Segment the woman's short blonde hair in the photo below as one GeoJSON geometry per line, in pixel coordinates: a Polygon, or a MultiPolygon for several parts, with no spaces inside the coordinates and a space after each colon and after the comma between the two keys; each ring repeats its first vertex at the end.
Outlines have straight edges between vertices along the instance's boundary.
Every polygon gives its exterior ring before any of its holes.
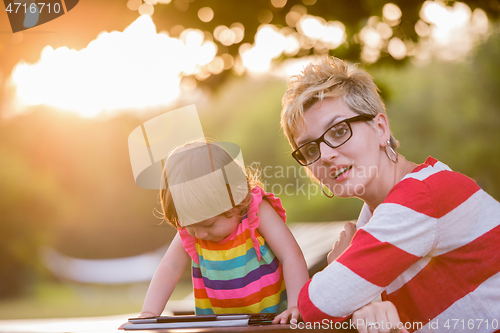
{"type": "MultiPolygon", "coordinates": [[[[288,84],[288,88],[282,100],[281,125],[288,140],[293,149],[297,148],[294,138],[298,133],[298,129],[304,122],[304,114],[313,104],[326,98],[342,98],[345,104],[358,114],[366,114],[375,115],[379,113],[386,113],[384,104],[379,94],[379,90],[368,73],[353,67],[349,67],[347,63],[340,59],[334,57],[324,56],[319,63],[307,65],[300,75],[293,76],[288,84]]],[[[390,145],[395,150],[399,145],[398,141],[390,134],[390,145]]]]}

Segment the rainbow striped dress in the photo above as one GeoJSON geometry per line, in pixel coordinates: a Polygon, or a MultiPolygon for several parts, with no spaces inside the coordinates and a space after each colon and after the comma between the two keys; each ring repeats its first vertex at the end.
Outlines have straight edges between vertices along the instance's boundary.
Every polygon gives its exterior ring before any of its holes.
{"type": "Polygon", "coordinates": [[[282,265],[257,230],[259,224],[258,207],[264,197],[269,202],[285,222],[286,216],[280,200],[270,193],[266,193],[259,187],[253,187],[252,192],[252,199],[248,212],[234,232],[224,240],[217,243],[198,239],[188,234],[185,228],[178,230],[184,247],[192,259],[192,272],[195,301],[195,314],[201,314],[281,312],[286,310],[286,293],[282,265]]]}

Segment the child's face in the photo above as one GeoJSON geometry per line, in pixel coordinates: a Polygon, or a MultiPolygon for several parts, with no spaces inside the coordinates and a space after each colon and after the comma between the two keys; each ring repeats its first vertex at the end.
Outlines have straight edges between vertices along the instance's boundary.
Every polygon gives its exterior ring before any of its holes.
{"type": "Polygon", "coordinates": [[[223,215],[219,215],[208,219],[201,222],[186,226],[186,229],[189,234],[199,239],[213,242],[217,242],[221,241],[230,235],[237,227],[240,221],[239,217],[235,213],[229,218],[223,215]]]}

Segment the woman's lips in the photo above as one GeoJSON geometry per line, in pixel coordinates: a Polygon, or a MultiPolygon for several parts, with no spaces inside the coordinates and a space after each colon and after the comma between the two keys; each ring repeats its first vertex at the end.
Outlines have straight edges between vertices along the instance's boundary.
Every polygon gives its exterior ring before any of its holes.
{"type": "Polygon", "coordinates": [[[346,179],[352,169],[352,166],[344,166],[346,167],[342,167],[335,170],[335,173],[331,172],[333,173],[333,179],[338,182],[343,180],[346,179]]]}

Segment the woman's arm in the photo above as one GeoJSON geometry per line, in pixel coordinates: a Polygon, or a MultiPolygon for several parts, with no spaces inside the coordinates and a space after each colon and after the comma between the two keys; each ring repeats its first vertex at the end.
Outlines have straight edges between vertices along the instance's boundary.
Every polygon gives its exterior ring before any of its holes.
{"type": "Polygon", "coordinates": [[[259,204],[259,210],[258,214],[260,221],[258,231],[264,238],[273,252],[281,263],[283,267],[284,278],[287,292],[288,304],[288,309],[274,319],[273,323],[286,323],[290,317],[290,321],[297,321],[299,317],[299,312],[297,306],[298,297],[300,290],[309,278],[306,264],[302,252],[295,239],[286,225],[268,201],[264,200],[259,204]]]}
{"type": "Polygon", "coordinates": [[[160,263],[152,279],[147,292],[141,313],[141,316],[159,316],[163,311],[167,302],[186,267],[190,258],[186,251],[183,248],[181,239],[178,233],[177,233],[160,263]]]}
{"type": "MultiPolygon", "coordinates": [[[[342,321],[347,319],[358,309],[368,304],[398,277],[414,264],[427,255],[434,245],[436,237],[436,219],[430,217],[403,206],[390,203],[380,205],[374,212],[370,222],[356,232],[349,247],[336,260],[306,283],[299,296],[298,306],[304,321],[319,322],[325,319],[333,321],[342,321]]],[[[433,207],[430,195],[422,199],[425,207],[433,207]]],[[[415,191],[412,195],[407,196],[408,200],[426,192],[415,191]]]]}

